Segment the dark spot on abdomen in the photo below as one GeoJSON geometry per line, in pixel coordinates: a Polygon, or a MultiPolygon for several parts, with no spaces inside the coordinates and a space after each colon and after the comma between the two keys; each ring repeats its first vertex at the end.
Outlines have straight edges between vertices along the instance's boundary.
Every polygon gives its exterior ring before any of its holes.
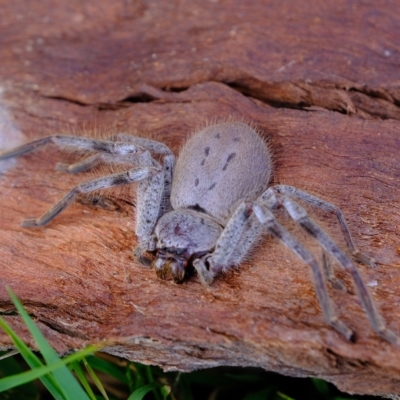
{"type": "Polygon", "coordinates": [[[185,208],[193,210],[200,212],[206,213],[206,210],[203,208],[199,206],[200,205],[196,203],[195,205],[189,206],[185,208]]]}
{"type": "Polygon", "coordinates": [[[237,137],[232,140],[235,142],[240,142],[240,138],[238,137],[237,137]]]}
{"type": "Polygon", "coordinates": [[[213,190],[215,188],[216,184],[217,183],[213,183],[208,189],[209,190],[213,190]]]}
{"type": "Polygon", "coordinates": [[[219,139],[221,137],[220,133],[217,133],[215,136],[215,138],[219,139]]]}
{"type": "Polygon", "coordinates": [[[197,177],[195,180],[195,186],[198,186],[199,182],[199,180],[197,177]]]}
{"type": "Polygon", "coordinates": [[[210,147],[206,147],[204,151],[206,156],[208,156],[209,155],[210,147]]]}
{"type": "Polygon", "coordinates": [[[230,161],[234,158],[235,158],[236,154],[237,153],[231,153],[228,157],[226,161],[226,163],[223,168],[223,170],[224,172],[227,168],[230,161]]]}

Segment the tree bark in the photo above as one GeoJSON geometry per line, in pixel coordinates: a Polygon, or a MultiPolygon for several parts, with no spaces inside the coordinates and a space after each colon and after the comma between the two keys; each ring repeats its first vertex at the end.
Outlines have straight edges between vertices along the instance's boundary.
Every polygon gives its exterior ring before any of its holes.
{"type": "MultiPolygon", "coordinates": [[[[176,155],[187,136],[210,121],[232,119],[251,121],[265,131],[275,156],[274,182],[293,185],[334,203],[343,210],[357,246],[377,260],[379,268],[358,267],[389,327],[400,336],[400,181],[400,86],[398,33],[400,24],[400,4],[394,0],[379,3],[337,1],[329,4],[316,1],[254,1],[247,5],[237,0],[217,1],[85,1],[40,1],[3,1],[0,31],[0,147],[4,149],[53,133],[100,135],[123,131],[157,139],[170,146],[176,155]]],[[[10,285],[60,354],[102,340],[106,351],[136,361],[184,371],[223,365],[256,366],[294,376],[317,376],[332,382],[342,390],[358,394],[400,393],[400,346],[385,342],[372,329],[353,289],[350,276],[339,269],[337,273],[350,293],[329,289],[341,317],[358,335],[355,343],[348,342],[325,322],[313,288],[311,272],[288,250],[268,235],[240,268],[217,279],[211,287],[203,287],[195,276],[181,285],[157,279],[153,270],[141,267],[134,258],[134,192],[109,193],[105,208],[76,203],[44,228],[28,229],[18,226],[21,219],[40,215],[68,190],[88,176],[73,176],[52,170],[56,162],[74,157],[51,148],[1,164],[0,217],[0,304],[4,317],[23,338],[34,347],[4,288],[10,285]]],[[[311,214],[343,248],[344,241],[334,217],[310,210],[311,214]]],[[[321,260],[318,246],[282,215],[281,219],[321,260]]],[[[11,347],[10,338],[0,334],[0,347],[11,347]]]]}

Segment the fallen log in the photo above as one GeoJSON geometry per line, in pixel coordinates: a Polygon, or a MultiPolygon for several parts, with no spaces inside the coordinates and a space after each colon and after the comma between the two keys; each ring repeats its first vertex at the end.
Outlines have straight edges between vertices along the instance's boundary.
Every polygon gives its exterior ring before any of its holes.
{"type": "MultiPolygon", "coordinates": [[[[400,335],[400,278],[399,211],[400,144],[397,30],[399,4],[389,1],[379,8],[358,2],[351,9],[345,1],[322,7],[318,2],[254,3],[246,7],[233,0],[225,4],[168,2],[102,5],[88,2],[84,9],[77,3],[69,8],[62,2],[51,8],[42,2],[25,9],[23,3],[8,2],[8,15],[14,16],[2,26],[0,86],[1,148],[7,148],[55,132],[123,131],[157,139],[169,145],[176,155],[187,135],[211,121],[231,118],[254,122],[270,140],[275,160],[274,183],[291,184],[325,199],[342,208],[358,248],[377,259],[378,268],[358,267],[390,329],[400,335]]],[[[195,276],[181,285],[159,280],[151,269],[143,268],[134,258],[134,192],[108,193],[108,201],[95,207],[78,202],[45,227],[31,230],[18,226],[24,218],[39,215],[86,176],[73,176],[52,170],[56,162],[72,157],[50,148],[1,164],[0,251],[1,255],[0,304],[5,318],[21,336],[34,347],[4,288],[10,285],[60,354],[102,340],[107,346],[104,351],[137,361],[185,371],[222,365],[256,366],[294,376],[317,376],[334,383],[342,390],[359,394],[400,393],[400,347],[384,341],[372,330],[356,296],[349,275],[338,269],[337,274],[350,293],[329,289],[341,317],[357,334],[356,343],[349,343],[325,322],[314,291],[310,269],[269,235],[238,270],[219,277],[211,287],[202,286],[195,276]]],[[[313,216],[344,249],[345,244],[334,218],[310,209],[313,216]]],[[[281,220],[320,258],[319,247],[283,216],[281,220]]],[[[11,347],[10,339],[1,334],[1,348],[11,347]]]]}

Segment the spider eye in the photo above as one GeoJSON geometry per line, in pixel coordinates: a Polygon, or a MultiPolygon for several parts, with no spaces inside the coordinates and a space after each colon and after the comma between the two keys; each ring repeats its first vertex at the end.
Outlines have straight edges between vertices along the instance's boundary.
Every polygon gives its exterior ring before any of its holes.
{"type": "Polygon", "coordinates": [[[183,249],[176,249],[175,252],[176,255],[182,255],[183,254],[185,250],[183,249]]]}
{"type": "Polygon", "coordinates": [[[162,249],[157,249],[156,258],[162,259],[166,259],[165,260],[169,258],[169,252],[164,248],[162,249]]]}

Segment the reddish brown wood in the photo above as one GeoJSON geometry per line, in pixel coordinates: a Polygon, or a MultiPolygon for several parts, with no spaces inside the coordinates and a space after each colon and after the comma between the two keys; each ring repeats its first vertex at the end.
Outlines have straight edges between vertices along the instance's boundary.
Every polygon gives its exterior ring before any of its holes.
{"type": "MultiPolygon", "coordinates": [[[[254,121],[269,136],[276,159],[275,183],[294,184],[342,207],[357,245],[380,262],[376,271],[360,266],[365,282],[373,284],[370,291],[391,329],[400,334],[400,202],[399,198],[400,98],[398,31],[400,6],[397,1],[386,1],[378,6],[372,3],[339,1],[330,4],[313,1],[254,1],[248,4],[238,1],[66,2],[49,0],[39,2],[3,1],[0,31],[0,147],[5,148],[44,135],[77,125],[89,131],[103,129],[136,132],[168,143],[177,154],[186,136],[208,120],[232,118],[254,121]]],[[[216,280],[211,287],[203,287],[195,277],[182,285],[156,279],[154,272],[138,265],[131,254],[136,242],[133,227],[134,214],[128,193],[112,195],[113,210],[93,209],[79,203],[62,214],[47,227],[28,230],[17,224],[26,217],[39,215],[82,178],[53,171],[53,164],[64,156],[51,148],[1,165],[7,168],[0,179],[0,255],[0,302],[2,311],[13,310],[4,286],[12,287],[59,353],[94,342],[106,341],[106,351],[137,361],[185,371],[220,365],[257,366],[295,376],[319,376],[352,393],[400,393],[400,347],[384,342],[373,332],[345,273],[337,272],[352,293],[346,294],[330,291],[344,320],[357,332],[357,343],[348,343],[325,323],[316,298],[309,270],[276,241],[268,237],[241,268],[216,280]]],[[[318,212],[311,212],[342,246],[344,241],[334,220],[318,212]]],[[[19,334],[33,345],[18,316],[5,316],[19,334]]],[[[320,257],[316,245],[283,217],[283,221],[320,257]]],[[[10,347],[10,339],[1,334],[1,347],[10,347]]]]}

